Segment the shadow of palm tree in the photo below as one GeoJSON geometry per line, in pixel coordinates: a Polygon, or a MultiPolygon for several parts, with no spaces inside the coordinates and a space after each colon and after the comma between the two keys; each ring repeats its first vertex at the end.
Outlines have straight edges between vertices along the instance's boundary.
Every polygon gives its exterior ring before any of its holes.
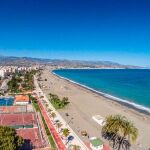
{"type": "MultiPolygon", "coordinates": [[[[115,150],[117,150],[119,146],[121,139],[122,138],[118,136],[114,133],[104,132],[106,133],[102,133],[102,137],[109,141],[110,146],[115,150]]],[[[122,150],[130,150],[131,145],[129,141],[125,138],[123,139],[122,150]]]]}

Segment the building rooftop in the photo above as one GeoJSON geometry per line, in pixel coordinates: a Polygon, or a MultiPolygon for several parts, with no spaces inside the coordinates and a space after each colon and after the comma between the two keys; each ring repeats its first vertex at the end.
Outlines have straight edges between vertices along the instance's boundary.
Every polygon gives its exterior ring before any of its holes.
{"type": "Polygon", "coordinates": [[[16,95],[15,98],[15,102],[29,102],[29,96],[27,95],[16,95]]]}

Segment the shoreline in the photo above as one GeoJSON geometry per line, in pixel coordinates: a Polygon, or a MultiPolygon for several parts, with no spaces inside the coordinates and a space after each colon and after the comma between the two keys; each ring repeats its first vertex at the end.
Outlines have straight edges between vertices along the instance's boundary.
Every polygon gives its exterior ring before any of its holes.
{"type": "Polygon", "coordinates": [[[139,112],[140,113],[147,114],[145,115],[150,115],[150,108],[144,106],[133,102],[130,102],[130,101],[119,98],[106,93],[101,92],[87,86],[74,81],[65,77],[63,77],[59,75],[54,72],[56,70],[52,70],[51,73],[56,76],[67,81],[68,82],[75,84],[83,88],[85,88],[85,89],[90,91],[103,97],[106,98],[111,101],[114,101],[122,105],[132,109],[139,112]]]}
{"type": "Polygon", "coordinates": [[[150,68],[109,68],[105,67],[107,68],[64,68],[54,69],[55,70],[65,70],[63,69],[67,70],[71,70],[69,69],[73,70],[77,70],[78,69],[78,70],[83,69],[93,70],[94,69],[100,70],[103,69],[101,70],[106,69],[110,69],[111,70],[118,69],[125,70],[123,69],[127,70],[125,69],[130,70],[142,70],[140,69],[144,70],[142,69],[146,70],[150,70],[150,68]]]}
{"type": "Polygon", "coordinates": [[[86,138],[81,136],[81,132],[82,130],[86,130],[90,137],[96,136],[97,137],[101,139],[108,145],[110,143],[101,136],[101,131],[102,127],[93,120],[92,117],[96,115],[99,115],[105,118],[110,115],[120,114],[127,117],[130,121],[132,121],[139,130],[139,136],[137,142],[135,143],[131,146],[131,150],[145,150],[149,148],[150,148],[149,138],[150,130],[150,116],[146,114],[140,112],[134,109],[132,109],[128,106],[121,104],[118,102],[114,100],[110,100],[110,99],[103,96],[84,87],[77,84],[71,82],[57,75],[53,74],[52,69],[46,69],[42,70],[42,80],[38,82],[43,86],[42,89],[44,93],[45,93],[48,98],[50,92],[51,93],[58,95],[60,98],[67,97],[69,98],[70,104],[64,109],[62,109],[58,110],[58,111],[65,121],[68,122],[70,126],[73,130],[80,138],[85,143],[89,140],[86,138]],[[68,113],[69,117],[66,116],[66,113],[68,113]],[[73,120],[70,119],[73,118],[73,120]],[[44,80],[47,79],[46,81],[44,80]]]}

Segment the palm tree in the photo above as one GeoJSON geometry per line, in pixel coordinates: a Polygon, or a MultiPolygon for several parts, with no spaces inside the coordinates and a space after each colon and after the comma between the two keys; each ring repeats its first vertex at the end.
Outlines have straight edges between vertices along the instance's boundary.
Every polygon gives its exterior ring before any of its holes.
{"type": "Polygon", "coordinates": [[[71,145],[72,150],[81,150],[81,147],[77,145],[71,145]]]}
{"type": "Polygon", "coordinates": [[[110,141],[114,142],[113,143],[113,148],[117,148],[119,150],[125,146],[125,147],[130,146],[131,141],[132,142],[135,142],[138,136],[138,130],[131,121],[129,121],[125,116],[117,115],[113,115],[115,116],[109,115],[111,116],[108,116],[106,120],[106,124],[103,126],[102,131],[102,135],[110,141]]]}
{"type": "Polygon", "coordinates": [[[53,112],[51,113],[51,117],[54,119],[56,116],[57,115],[53,112]]]}
{"type": "Polygon", "coordinates": [[[49,108],[48,111],[49,112],[51,112],[53,110],[49,108]]]}
{"type": "Polygon", "coordinates": [[[46,104],[45,104],[46,108],[50,105],[46,104]]]}
{"type": "Polygon", "coordinates": [[[45,96],[40,96],[41,99],[45,98],[43,97],[45,96]]]}
{"type": "Polygon", "coordinates": [[[65,137],[66,139],[70,133],[69,129],[65,128],[63,130],[63,134],[65,137]]]}
{"type": "Polygon", "coordinates": [[[62,124],[63,123],[60,122],[56,123],[56,125],[59,133],[59,130],[62,126],[62,124]]]}

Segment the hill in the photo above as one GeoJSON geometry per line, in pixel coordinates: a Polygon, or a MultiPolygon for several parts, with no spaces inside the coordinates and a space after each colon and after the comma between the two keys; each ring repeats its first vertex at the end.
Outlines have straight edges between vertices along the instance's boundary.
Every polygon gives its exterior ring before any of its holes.
{"type": "Polygon", "coordinates": [[[70,68],[142,68],[138,66],[127,65],[123,65],[115,62],[107,61],[91,61],[73,60],[69,60],[63,59],[65,60],[57,59],[46,59],[40,58],[22,57],[4,56],[0,56],[0,65],[11,65],[24,66],[28,66],[40,64],[51,65],[56,66],[60,66],[70,68]]]}

